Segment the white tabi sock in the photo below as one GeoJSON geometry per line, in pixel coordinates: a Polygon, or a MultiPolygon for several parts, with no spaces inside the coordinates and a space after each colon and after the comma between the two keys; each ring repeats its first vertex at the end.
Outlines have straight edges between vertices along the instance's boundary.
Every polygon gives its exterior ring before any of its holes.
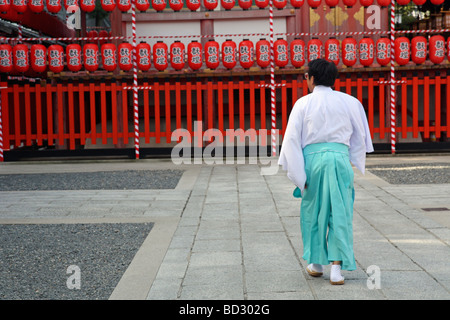
{"type": "Polygon", "coordinates": [[[344,278],[341,274],[341,265],[332,264],[331,266],[330,279],[331,282],[341,282],[345,279],[344,278]]]}

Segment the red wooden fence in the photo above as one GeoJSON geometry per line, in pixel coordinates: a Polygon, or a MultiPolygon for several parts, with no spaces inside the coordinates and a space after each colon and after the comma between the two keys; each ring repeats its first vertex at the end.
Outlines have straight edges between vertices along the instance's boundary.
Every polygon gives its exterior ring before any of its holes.
{"type": "MultiPolygon", "coordinates": [[[[71,150],[83,148],[87,143],[93,148],[111,143],[118,148],[133,142],[134,134],[132,122],[133,113],[132,92],[127,89],[131,83],[121,82],[80,82],[48,83],[44,84],[0,83],[1,91],[4,149],[35,145],[45,145],[71,150]]],[[[270,135],[270,91],[268,77],[197,78],[193,81],[186,78],[140,81],[139,85],[150,86],[149,90],[139,90],[140,112],[140,136],[146,144],[152,138],[158,146],[171,142],[171,133],[178,128],[184,128],[193,133],[195,121],[203,121],[203,129],[216,128],[225,134],[227,129],[267,129],[270,135]]],[[[439,71],[420,74],[408,73],[398,79],[406,81],[397,87],[397,137],[399,144],[408,137],[426,140],[435,135],[436,139],[446,139],[450,134],[450,75],[439,71]]],[[[373,139],[387,143],[390,132],[389,107],[389,84],[378,84],[388,79],[388,74],[378,73],[374,75],[342,73],[334,88],[353,95],[363,102],[373,139]]],[[[307,93],[306,81],[297,75],[285,75],[276,77],[277,113],[278,128],[284,133],[291,108],[296,100],[307,93]]]]}

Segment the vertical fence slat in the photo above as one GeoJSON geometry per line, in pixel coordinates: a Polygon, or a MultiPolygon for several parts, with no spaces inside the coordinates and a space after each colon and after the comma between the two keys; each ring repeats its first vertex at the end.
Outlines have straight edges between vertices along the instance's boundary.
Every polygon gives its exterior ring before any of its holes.
{"type": "Polygon", "coordinates": [[[244,90],[244,85],[243,81],[239,81],[239,88],[238,86],[239,92],[239,127],[244,130],[245,130],[245,121],[244,117],[245,111],[244,90]]]}
{"type": "Polygon", "coordinates": [[[418,114],[419,114],[418,105],[419,101],[418,100],[418,77],[414,75],[412,83],[413,82],[412,88],[413,90],[412,100],[413,98],[413,136],[414,138],[418,138],[419,133],[418,114]]]}
{"type": "Polygon", "coordinates": [[[402,134],[402,138],[407,138],[407,116],[408,118],[407,109],[407,81],[406,77],[402,77],[402,82],[401,86],[402,90],[401,89],[402,94],[401,111],[401,121],[402,123],[401,128],[402,134]]]}
{"type": "Polygon", "coordinates": [[[90,109],[90,117],[91,131],[90,129],[91,143],[92,145],[96,145],[96,120],[95,99],[95,88],[94,83],[90,83],[89,85],[90,109]]]}
{"type": "Polygon", "coordinates": [[[165,83],[165,114],[166,120],[165,118],[166,128],[165,132],[166,138],[166,142],[169,143],[171,142],[171,110],[170,91],[170,84],[167,80],[165,83]]]}
{"type": "MultiPolygon", "coordinates": [[[[208,81],[207,86],[207,122],[208,120],[207,128],[210,129],[214,127],[213,120],[214,111],[214,107],[213,98],[214,94],[212,81],[208,81]]],[[[212,140],[212,136],[209,141],[211,142],[212,140]]]]}
{"type": "Polygon", "coordinates": [[[178,79],[175,84],[175,89],[176,107],[176,127],[177,129],[181,128],[181,84],[179,79],[178,79]]]}
{"type": "Polygon", "coordinates": [[[10,136],[9,109],[9,94],[12,90],[13,89],[9,88],[7,83],[3,81],[0,85],[1,87],[5,87],[7,89],[1,89],[1,93],[2,113],[3,139],[3,146],[4,150],[6,150],[10,148],[11,141],[10,140],[10,136]]]}
{"type": "MultiPolygon", "coordinates": [[[[385,99],[385,86],[386,85],[383,84],[379,85],[379,135],[380,139],[384,139],[385,137],[385,109],[387,105],[385,99]]],[[[384,81],[384,78],[381,78],[380,81],[384,81]]]]}
{"type": "Polygon", "coordinates": [[[440,74],[437,74],[439,75],[435,77],[435,130],[435,135],[438,140],[441,136],[441,85],[441,81],[440,74]]]}
{"type": "Polygon", "coordinates": [[[155,81],[154,86],[155,108],[155,129],[156,143],[160,143],[161,141],[161,136],[160,117],[160,94],[159,83],[155,81]]]}
{"type": "Polygon", "coordinates": [[[74,108],[73,84],[69,82],[68,87],[68,107],[69,127],[69,146],[70,150],[74,150],[75,148],[75,137],[74,108]]]}
{"type": "Polygon", "coordinates": [[[79,83],[78,87],[79,103],[79,109],[80,129],[80,143],[81,145],[85,145],[86,141],[86,117],[85,110],[84,89],[84,85],[83,83],[79,83]]]}
{"type": "Polygon", "coordinates": [[[36,109],[36,126],[37,142],[38,146],[43,144],[43,140],[42,129],[43,128],[42,123],[42,111],[41,90],[41,86],[40,84],[36,84],[35,89],[36,109]]]}
{"type": "Polygon", "coordinates": [[[360,102],[362,105],[363,101],[363,79],[359,77],[357,79],[357,98],[360,102]]]}
{"type": "Polygon", "coordinates": [[[101,126],[102,134],[101,132],[102,140],[102,144],[106,145],[107,143],[107,120],[106,99],[106,94],[105,89],[106,87],[104,82],[103,81],[100,85],[101,108],[101,126]]]}
{"type": "MultiPolygon", "coordinates": [[[[150,143],[150,121],[149,102],[149,91],[146,89],[143,90],[144,114],[144,131],[145,141],[146,143],[150,143]]],[[[147,87],[150,85],[146,82],[144,82],[142,86],[147,87]]]]}
{"type": "Polygon", "coordinates": [[[282,84],[281,88],[282,106],[282,130],[281,134],[284,136],[287,124],[287,95],[286,80],[282,80],[281,84],[282,84]]]}
{"type": "Polygon", "coordinates": [[[450,138],[450,75],[448,75],[446,79],[446,99],[446,113],[447,117],[446,121],[447,127],[447,135],[446,133],[447,138],[450,138]]]}
{"type": "Polygon", "coordinates": [[[58,83],[57,86],[57,102],[58,122],[58,134],[59,144],[60,146],[64,146],[65,142],[65,134],[64,129],[65,125],[64,112],[64,107],[65,107],[63,102],[64,100],[64,95],[63,90],[62,83],[58,83]]]}
{"type": "Polygon", "coordinates": [[[374,136],[374,82],[372,77],[368,79],[368,121],[369,129],[371,133],[371,137],[373,140],[374,136]]]}
{"type": "Polygon", "coordinates": [[[47,121],[48,141],[48,145],[50,146],[54,144],[53,131],[53,109],[52,88],[51,84],[47,83],[46,88],[46,94],[47,114],[47,121]]]}
{"type": "MultiPolygon", "coordinates": [[[[127,87],[129,85],[126,83],[122,83],[122,117],[123,117],[122,121],[123,125],[123,136],[124,144],[127,145],[128,143],[129,136],[128,121],[128,101],[127,95],[128,91],[124,89],[123,88],[127,87]]],[[[133,134],[134,136],[134,131],[133,134]]]]}
{"type": "Polygon", "coordinates": [[[192,94],[191,83],[192,82],[188,81],[186,83],[186,115],[187,129],[191,134],[192,136],[192,94]]]}
{"type": "Polygon", "coordinates": [[[251,79],[249,83],[250,97],[250,115],[249,113],[250,119],[250,128],[255,128],[255,87],[254,83],[255,84],[253,79],[251,79]]]}
{"type": "Polygon", "coordinates": [[[231,79],[228,83],[228,105],[229,125],[229,129],[234,129],[234,85],[231,79]]]}
{"type": "Polygon", "coordinates": [[[113,81],[111,84],[111,113],[112,129],[112,133],[113,143],[114,145],[118,144],[118,130],[117,107],[117,92],[116,83],[113,81]]]}
{"type": "Polygon", "coordinates": [[[265,83],[264,81],[260,81],[260,125],[261,129],[266,129],[266,116],[265,91],[265,83]]]}
{"type": "Polygon", "coordinates": [[[223,137],[224,131],[224,123],[223,100],[223,84],[222,80],[219,80],[218,83],[218,91],[217,89],[218,97],[218,123],[219,129],[223,137]]]}
{"type": "Polygon", "coordinates": [[[29,84],[25,84],[24,88],[25,106],[25,125],[26,141],[26,145],[31,147],[32,143],[32,139],[31,134],[32,136],[31,117],[31,113],[30,92],[30,86],[29,84]]]}
{"type": "Polygon", "coordinates": [[[13,96],[14,100],[14,128],[15,146],[20,146],[21,142],[20,131],[21,133],[20,114],[21,116],[20,107],[20,103],[19,86],[15,83],[13,87],[14,88],[14,92],[13,96]]]}
{"type": "Polygon", "coordinates": [[[430,107],[429,109],[430,103],[430,81],[429,76],[425,76],[424,81],[424,124],[424,138],[429,138],[429,121],[430,121],[429,117],[429,113],[430,107]]]}
{"type": "Polygon", "coordinates": [[[203,119],[203,117],[202,112],[203,114],[202,107],[202,85],[201,81],[197,81],[196,85],[197,101],[197,121],[202,121],[203,119]]]}

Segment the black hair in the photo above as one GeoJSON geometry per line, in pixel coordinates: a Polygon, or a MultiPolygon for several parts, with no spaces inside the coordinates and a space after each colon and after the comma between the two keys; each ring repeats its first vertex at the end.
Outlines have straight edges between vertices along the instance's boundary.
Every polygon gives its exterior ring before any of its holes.
{"type": "Polygon", "coordinates": [[[309,67],[308,73],[309,77],[314,76],[314,85],[321,85],[329,87],[333,86],[338,75],[338,70],[336,66],[333,62],[328,61],[324,59],[316,59],[308,62],[308,69],[309,67]]]}

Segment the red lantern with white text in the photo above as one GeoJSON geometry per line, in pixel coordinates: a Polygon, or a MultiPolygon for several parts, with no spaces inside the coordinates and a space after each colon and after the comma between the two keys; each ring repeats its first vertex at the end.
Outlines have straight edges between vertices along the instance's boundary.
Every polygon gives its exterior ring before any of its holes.
{"type": "Polygon", "coordinates": [[[255,46],[256,56],[256,61],[258,65],[262,68],[265,68],[269,66],[270,62],[270,42],[267,40],[263,38],[258,41],[255,46]]]}
{"type": "Polygon", "coordinates": [[[205,45],[204,49],[205,55],[205,60],[206,66],[210,69],[215,69],[219,66],[220,62],[220,47],[218,42],[212,39],[208,41],[205,45]]]}
{"type": "Polygon", "coordinates": [[[110,72],[114,71],[117,67],[117,52],[116,47],[114,44],[110,43],[106,43],[102,45],[100,50],[101,52],[103,69],[110,72]]]}
{"type": "Polygon", "coordinates": [[[204,5],[207,10],[211,11],[215,9],[218,5],[218,0],[202,0],[204,1],[204,5]]]}
{"type": "Polygon", "coordinates": [[[291,5],[295,8],[296,8],[296,9],[301,7],[304,3],[304,0],[290,0],[291,5]]]}
{"type": "Polygon", "coordinates": [[[248,69],[253,66],[253,44],[250,40],[246,39],[244,39],[239,45],[239,60],[240,64],[244,69],[248,69]]]}
{"type": "Polygon", "coordinates": [[[79,0],[64,0],[64,7],[67,12],[68,10],[68,13],[72,13],[74,12],[69,12],[69,8],[72,7],[76,6],[77,8],[79,5],[79,0]]]}
{"type": "Polygon", "coordinates": [[[221,0],[221,4],[222,8],[224,8],[226,10],[231,10],[235,5],[235,0],[221,0]]]}
{"type": "Polygon", "coordinates": [[[291,63],[295,68],[299,68],[303,66],[305,64],[306,56],[305,42],[303,40],[299,39],[294,39],[290,44],[290,51],[291,63]]]}
{"type": "Polygon", "coordinates": [[[356,4],[357,0],[343,0],[344,5],[348,7],[352,7],[356,4]]]}
{"type": "Polygon", "coordinates": [[[325,59],[332,62],[336,65],[338,65],[340,61],[340,52],[339,54],[340,42],[335,38],[329,38],[325,43],[325,59]]]}
{"type": "Polygon", "coordinates": [[[162,41],[158,41],[153,47],[153,60],[155,67],[158,71],[162,71],[168,68],[168,46],[162,41]]]}
{"type": "Polygon", "coordinates": [[[176,70],[181,70],[185,65],[185,46],[182,42],[178,41],[176,41],[170,45],[170,62],[172,67],[176,70]]]}
{"type": "Polygon", "coordinates": [[[136,47],[136,52],[137,66],[139,70],[144,71],[144,72],[149,70],[151,66],[151,48],[149,44],[145,42],[140,42],[136,47]]]}
{"type": "Polygon", "coordinates": [[[286,6],[287,2],[287,0],[273,0],[273,3],[274,7],[280,10],[284,8],[286,6]]]}
{"type": "Polygon", "coordinates": [[[19,13],[24,13],[27,9],[27,4],[26,0],[11,0],[11,5],[14,10],[19,13]]]}
{"type": "Polygon", "coordinates": [[[116,6],[116,4],[115,0],[101,0],[101,5],[103,10],[107,12],[110,12],[114,10],[116,6]]]}
{"type": "Polygon", "coordinates": [[[59,12],[62,8],[61,0],[46,0],[46,2],[47,10],[51,13],[55,14],[59,12]]]}
{"type": "Polygon", "coordinates": [[[346,37],[342,42],[342,59],[344,64],[348,67],[350,67],[354,65],[357,61],[357,43],[355,39],[350,37],[346,37]]]}
{"type": "Polygon", "coordinates": [[[136,0],[136,10],[138,10],[144,12],[149,9],[150,5],[150,1],[148,0],[136,0]]]}
{"type": "Polygon", "coordinates": [[[29,67],[29,52],[28,47],[24,44],[18,44],[13,47],[13,54],[14,70],[22,73],[28,71],[29,67]]]}
{"type": "Polygon", "coordinates": [[[447,40],[447,58],[450,63],[450,36],[447,40]]]}
{"type": "Polygon", "coordinates": [[[66,61],[68,69],[73,72],[77,72],[81,70],[82,66],[81,47],[79,44],[68,44],[66,48],[66,61]]]}
{"type": "Polygon", "coordinates": [[[400,5],[405,5],[409,3],[411,1],[409,0],[396,0],[396,2],[400,5]]]}
{"type": "Polygon", "coordinates": [[[445,40],[443,36],[439,35],[435,35],[431,37],[430,36],[429,45],[429,55],[430,61],[434,63],[434,64],[438,64],[442,63],[445,57],[445,40]]]}
{"type": "Polygon", "coordinates": [[[417,5],[422,6],[420,5],[426,4],[424,3],[428,0],[413,0],[413,2],[417,5]]]}
{"type": "Polygon", "coordinates": [[[3,13],[7,13],[9,10],[11,6],[10,0],[4,0],[0,1],[0,12],[3,13]]]}
{"type": "Polygon", "coordinates": [[[131,0],[118,0],[117,5],[117,7],[120,11],[125,12],[126,12],[131,9],[131,0]]]}
{"type": "Polygon", "coordinates": [[[389,64],[390,62],[391,47],[391,43],[389,39],[386,37],[381,37],[376,43],[376,55],[377,63],[381,65],[381,66],[385,66],[389,64]]]}
{"type": "Polygon", "coordinates": [[[321,58],[323,48],[322,43],[319,39],[315,38],[314,38],[309,41],[308,42],[307,46],[308,58],[308,62],[321,58]]]}
{"type": "Polygon", "coordinates": [[[255,3],[258,8],[262,9],[266,8],[269,4],[269,0],[255,0],[255,3]]]}
{"type": "Polygon", "coordinates": [[[188,44],[187,49],[188,64],[191,69],[193,70],[197,70],[201,68],[202,66],[202,46],[199,42],[195,41],[193,41],[188,44]]]}
{"type": "Polygon", "coordinates": [[[80,0],[80,6],[83,11],[88,12],[92,12],[95,8],[95,0],[80,0]]]}
{"type": "Polygon", "coordinates": [[[321,0],[308,0],[308,5],[314,9],[318,7],[321,3],[321,0]]]}
{"type": "Polygon", "coordinates": [[[239,7],[240,7],[244,10],[248,10],[252,5],[252,0],[238,0],[239,7]]]}
{"type": "Polygon", "coordinates": [[[93,72],[97,70],[99,66],[98,57],[98,46],[95,44],[91,44],[87,43],[89,44],[85,44],[83,48],[84,64],[85,69],[90,72],[93,72]]]}
{"type": "Polygon", "coordinates": [[[183,7],[184,3],[183,4],[183,0],[169,0],[169,5],[172,10],[176,11],[180,11],[183,7]]]}
{"type": "MultiPolygon", "coordinates": [[[[28,4],[29,10],[35,13],[39,13],[43,11],[44,9],[44,0],[29,0],[28,4]]],[[[4,0],[0,1],[0,2],[4,2],[4,0]]]]}
{"type": "Polygon", "coordinates": [[[359,60],[361,64],[365,67],[367,67],[373,64],[374,60],[374,55],[375,47],[374,49],[375,44],[373,39],[368,37],[365,37],[359,41],[359,60]]]}
{"type": "Polygon", "coordinates": [[[47,56],[46,52],[47,50],[45,46],[41,44],[35,44],[31,46],[30,55],[31,65],[32,69],[36,72],[41,73],[45,71],[47,67],[47,56]]]}
{"type": "Polygon", "coordinates": [[[445,1],[443,0],[430,0],[432,4],[436,5],[440,5],[445,1]]]}
{"type": "Polygon", "coordinates": [[[277,39],[274,43],[274,57],[275,65],[279,67],[285,67],[288,63],[289,59],[288,58],[288,43],[286,40],[279,38],[281,39],[277,39]]]}
{"type": "Polygon", "coordinates": [[[55,73],[59,73],[63,71],[64,69],[64,50],[62,46],[60,45],[50,45],[48,48],[48,52],[49,70],[55,73]]]}
{"type": "Polygon", "coordinates": [[[380,6],[385,7],[389,6],[391,2],[391,0],[377,0],[377,2],[380,6]]]}
{"type": "Polygon", "coordinates": [[[330,7],[336,7],[337,3],[338,5],[339,0],[325,0],[326,5],[328,5],[330,7]]]}
{"type": "Polygon", "coordinates": [[[425,37],[421,36],[415,36],[411,41],[411,58],[413,62],[417,64],[421,64],[425,62],[427,57],[427,40],[425,37]]]}
{"type": "Polygon", "coordinates": [[[166,7],[166,0],[152,0],[152,8],[157,11],[163,11],[166,7]]]}
{"type": "Polygon", "coordinates": [[[200,0],[186,0],[186,6],[192,11],[196,11],[200,8],[201,2],[200,4],[200,0]]]}
{"type": "Polygon", "coordinates": [[[118,64],[120,69],[124,71],[128,71],[132,69],[133,65],[133,47],[130,43],[126,42],[125,42],[118,44],[118,64]]]}
{"type": "Polygon", "coordinates": [[[231,40],[226,40],[226,41],[222,43],[222,62],[224,67],[228,69],[231,69],[235,67],[237,62],[236,59],[236,43],[231,40]]]}
{"type": "Polygon", "coordinates": [[[13,71],[13,65],[14,67],[13,60],[13,50],[11,45],[7,44],[0,44],[0,72],[9,73],[13,71]]]}
{"type": "Polygon", "coordinates": [[[410,42],[408,38],[404,37],[400,37],[396,39],[395,38],[394,47],[395,57],[395,61],[400,65],[406,65],[410,60],[410,42]]]}
{"type": "Polygon", "coordinates": [[[371,6],[373,4],[374,0],[360,0],[361,5],[365,7],[371,6]]]}

